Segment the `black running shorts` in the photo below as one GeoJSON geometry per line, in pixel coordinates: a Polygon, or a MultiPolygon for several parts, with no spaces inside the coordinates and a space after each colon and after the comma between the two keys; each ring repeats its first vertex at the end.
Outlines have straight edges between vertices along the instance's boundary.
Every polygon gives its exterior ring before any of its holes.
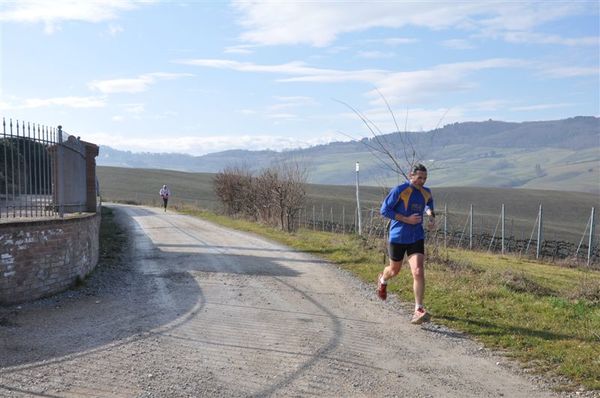
{"type": "Polygon", "coordinates": [[[404,257],[405,253],[409,256],[417,253],[424,254],[424,240],[422,239],[410,244],[402,244],[390,242],[389,245],[389,255],[391,260],[396,261],[402,261],[404,257]]]}

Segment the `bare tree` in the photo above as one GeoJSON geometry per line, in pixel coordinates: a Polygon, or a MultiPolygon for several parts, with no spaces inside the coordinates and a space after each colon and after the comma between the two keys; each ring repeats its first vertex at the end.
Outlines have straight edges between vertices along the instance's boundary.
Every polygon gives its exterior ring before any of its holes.
{"type": "Polygon", "coordinates": [[[300,211],[304,205],[306,197],[306,183],[308,175],[306,169],[298,162],[288,162],[279,166],[281,177],[280,184],[276,193],[276,197],[278,201],[278,209],[280,214],[281,228],[291,232],[296,229],[296,222],[299,216],[300,211]]]}
{"type": "Polygon", "coordinates": [[[256,194],[253,185],[253,178],[251,172],[246,168],[239,166],[226,167],[223,171],[216,174],[214,178],[213,183],[216,195],[224,206],[225,212],[229,215],[243,214],[245,215],[254,213],[251,208],[256,202],[255,198],[256,194]]]}
{"type": "MultiPolygon", "coordinates": [[[[400,143],[400,148],[394,146],[394,144],[388,140],[389,135],[387,135],[372,121],[363,113],[347,103],[339,100],[335,100],[344,105],[357,115],[372,135],[372,139],[368,140],[359,141],[364,144],[373,155],[378,164],[383,170],[392,172],[407,179],[412,166],[423,161],[424,148],[420,148],[414,139],[414,135],[407,132],[408,116],[408,109],[407,111],[403,130],[400,129],[397,119],[390,105],[385,97],[376,89],[385,105],[390,115],[394,125],[396,133],[400,143]]],[[[438,128],[448,111],[447,109],[438,122],[434,131],[438,128]]]]}
{"type": "Polygon", "coordinates": [[[277,225],[283,230],[291,232],[297,228],[299,214],[305,202],[307,174],[306,168],[298,161],[288,161],[263,170],[257,177],[253,177],[248,168],[236,167],[229,167],[218,173],[214,179],[214,188],[217,196],[223,205],[226,213],[231,216],[240,215],[272,225],[277,225]]]}
{"type": "Polygon", "coordinates": [[[279,176],[276,170],[269,168],[267,169],[263,169],[257,178],[257,194],[256,198],[257,204],[257,208],[260,220],[269,224],[276,224],[275,213],[275,202],[273,193],[278,185],[279,181],[279,176]]]}

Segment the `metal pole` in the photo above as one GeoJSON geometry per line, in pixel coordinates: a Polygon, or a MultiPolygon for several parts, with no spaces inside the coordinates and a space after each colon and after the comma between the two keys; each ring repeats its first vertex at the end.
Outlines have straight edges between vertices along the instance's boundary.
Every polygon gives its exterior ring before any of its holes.
{"type": "Polygon", "coordinates": [[[447,220],[448,216],[447,205],[446,203],[444,206],[444,248],[448,247],[447,246],[447,220]]]}
{"type": "Polygon", "coordinates": [[[304,224],[304,228],[307,229],[308,229],[308,218],[307,209],[305,206],[304,211],[304,220],[305,220],[304,224]]]}
{"type": "MultiPolygon", "coordinates": [[[[514,219],[511,218],[511,225],[510,232],[510,236],[515,244],[515,248],[516,246],[516,238],[514,235],[514,219]]],[[[511,251],[510,244],[509,242],[508,252],[509,251],[511,251]]]]}
{"type": "Polygon", "coordinates": [[[326,231],[325,230],[324,219],[324,206],[322,203],[321,210],[321,216],[322,228],[322,232],[326,231]]]}
{"type": "MultiPolygon", "coordinates": [[[[23,209],[23,197],[22,199],[23,192],[21,183],[22,181],[21,174],[21,170],[22,166],[21,165],[22,161],[21,148],[22,139],[20,139],[19,132],[20,130],[18,120],[16,126],[16,142],[15,140],[17,155],[17,165],[16,163],[17,171],[17,183],[18,201],[17,201],[19,209],[19,217],[22,217],[23,209]]],[[[21,121],[23,129],[21,129],[22,134],[24,137],[24,123],[25,122],[21,121]]]]}
{"type": "Polygon", "coordinates": [[[40,140],[41,145],[37,147],[40,158],[39,161],[40,178],[38,186],[40,194],[42,195],[41,202],[42,207],[40,213],[43,215],[48,215],[50,210],[49,192],[48,188],[51,184],[48,176],[50,168],[49,153],[48,154],[49,143],[48,145],[49,140],[47,136],[47,126],[40,127],[38,123],[38,137],[40,140]]]}
{"type": "Polygon", "coordinates": [[[359,193],[359,162],[356,162],[356,191],[357,209],[358,235],[362,237],[361,216],[360,204],[359,193]]]}
{"type": "MultiPolygon", "coordinates": [[[[26,187],[29,197],[29,211],[31,216],[38,215],[34,213],[34,207],[35,205],[33,193],[33,181],[32,181],[35,176],[35,172],[34,159],[32,155],[32,144],[31,125],[28,121],[27,128],[27,140],[25,141],[26,157],[26,174],[25,172],[26,180],[26,187]]],[[[34,127],[34,132],[35,130],[35,124],[34,127]]]]}
{"type": "Polygon", "coordinates": [[[59,217],[62,218],[64,217],[64,153],[62,131],[62,126],[58,125],[58,130],[58,174],[57,172],[58,178],[58,197],[59,217]]]}
{"type": "Polygon", "coordinates": [[[473,206],[471,203],[470,207],[469,216],[469,249],[472,249],[473,243],[473,206]]]}
{"type": "Polygon", "coordinates": [[[505,253],[505,206],[506,205],[502,204],[501,215],[501,254],[504,255],[505,253]]]}
{"type": "Polygon", "coordinates": [[[54,179],[54,163],[47,149],[54,146],[53,137],[53,131],[49,127],[45,126],[43,128],[43,132],[45,140],[44,144],[45,158],[45,178],[46,210],[46,215],[55,215],[55,210],[52,197],[53,193],[53,187],[55,183],[54,179]]]}
{"type": "Polygon", "coordinates": [[[343,206],[342,209],[342,234],[345,234],[345,206],[343,206]]]}
{"type": "MultiPolygon", "coordinates": [[[[10,139],[11,165],[11,181],[12,199],[12,203],[13,217],[16,217],[15,209],[15,176],[14,169],[15,171],[14,148],[14,144],[15,140],[14,140],[12,120],[10,122],[10,139]]],[[[18,121],[16,121],[17,125],[18,127],[18,121]]],[[[8,196],[7,199],[8,201],[8,196]]]]}
{"type": "Polygon", "coordinates": [[[596,208],[592,207],[590,219],[590,229],[588,246],[587,265],[589,266],[591,262],[592,252],[593,243],[594,227],[594,217],[595,209],[596,208]]]}
{"type": "Polygon", "coordinates": [[[333,233],[334,231],[333,224],[334,226],[333,211],[332,207],[330,207],[330,211],[331,227],[331,232],[333,233]]]}
{"type": "Polygon", "coordinates": [[[541,254],[542,240],[543,237],[542,232],[542,226],[543,224],[542,219],[543,213],[542,204],[540,204],[539,208],[538,221],[537,242],[536,259],[540,259],[539,258],[541,254]]]}
{"type": "MultiPolygon", "coordinates": [[[[8,197],[8,159],[7,152],[8,140],[6,134],[6,123],[3,117],[3,137],[2,135],[3,141],[4,163],[4,178],[5,196],[4,196],[6,208],[6,215],[8,218],[8,202],[9,204],[8,197]]],[[[2,212],[0,208],[0,216],[1,218],[2,212]]]]}
{"type": "Polygon", "coordinates": [[[44,213],[43,212],[43,200],[41,194],[40,183],[42,178],[41,165],[41,156],[39,148],[43,145],[39,137],[39,125],[35,126],[34,124],[33,137],[33,161],[34,159],[33,167],[35,171],[34,174],[36,177],[33,182],[33,190],[37,199],[36,204],[36,217],[38,214],[38,209],[40,214],[44,213]]]}

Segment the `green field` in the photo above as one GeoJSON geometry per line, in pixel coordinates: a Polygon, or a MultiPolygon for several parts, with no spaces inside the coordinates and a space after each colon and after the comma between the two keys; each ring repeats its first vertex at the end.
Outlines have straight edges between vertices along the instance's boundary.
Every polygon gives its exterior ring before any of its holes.
{"type": "MultiPolygon", "coordinates": [[[[438,213],[442,213],[444,206],[448,207],[448,230],[464,231],[470,204],[474,205],[474,233],[493,233],[499,221],[501,205],[505,205],[506,218],[505,223],[506,236],[513,236],[518,239],[529,239],[535,228],[539,205],[543,204],[543,235],[545,240],[564,241],[577,245],[583,239],[587,244],[587,236],[583,236],[593,207],[600,210],[600,196],[595,194],[566,191],[536,190],[507,188],[439,187],[431,186],[438,213]]],[[[104,167],[97,167],[102,200],[159,205],[158,191],[163,184],[169,185],[173,193],[171,204],[175,206],[190,205],[216,211],[220,209],[212,184],[213,173],[191,173],[163,170],[104,167]]],[[[342,213],[346,224],[354,224],[356,204],[355,186],[321,185],[309,184],[307,204],[302,216],[302,223],[308,221],[310,227],[314,209],[316,228],[323,228],[321,215],[328,222],[333,218],[334,223],[342,224],[342,213]]],[[[378,215],[380,204],[387,192],[387,188],[365,186],[360,189],[363,226],[367,227],[372,223],[382,222],[378,215]]],[[[600,228],[596,227],[595,242],[600,242],[600,228]]]]}

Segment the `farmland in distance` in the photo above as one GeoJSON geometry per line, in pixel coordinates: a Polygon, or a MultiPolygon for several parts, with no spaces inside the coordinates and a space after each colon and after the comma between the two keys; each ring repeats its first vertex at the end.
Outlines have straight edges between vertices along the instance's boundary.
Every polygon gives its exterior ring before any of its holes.
{"type": "MultiPolygon", "coordinates": [[[[584,235],[592,207],[600,209],[600,196],[595,194],[569,191],[537,190],[508,188],[470,187],[439,187],[431,186],[438,214],[442,213],[445,204],[448,209],[448,230],[465,230],[470,204],[474,207],[474,228],[477,233],[499,233],[498,225],[502,204],[504,204],[506,217],[505,228],[507,236],[514,236],[518,239],[529,239],[535,228],[539,205],[543,204],[543,232],[545,240],[561,240],[578,244],[584,235]]],[[[152,205],[159,206],[158,191],[163,184],[169,185],[173,194],[171,202],[174,206],[189,205],[219,211],[220,207],[213,190],[212,180],[214,173],[191,173],[167,170],[127,168],[99,166],[97,170],[102,200],[152,205]]],[[[334,223],[341,223],[343,213],[345,224],[352,224],[355,218],[356,200],[356,186],[308,184],[307,204],[302,216],[302,220],[313,220],[313,208],[317,226],[323,219],[328,223],[333,216],[334,223]]],[[[384,187],[360,186],[360,195],[363,225],[380,221],[379,207],[388,190],[384,187]]],[[[598,242],[598,230],[597,226],[594,241],[598,242]]],[[[588,241],[585,235],[584,243],[588,241]]]]}

